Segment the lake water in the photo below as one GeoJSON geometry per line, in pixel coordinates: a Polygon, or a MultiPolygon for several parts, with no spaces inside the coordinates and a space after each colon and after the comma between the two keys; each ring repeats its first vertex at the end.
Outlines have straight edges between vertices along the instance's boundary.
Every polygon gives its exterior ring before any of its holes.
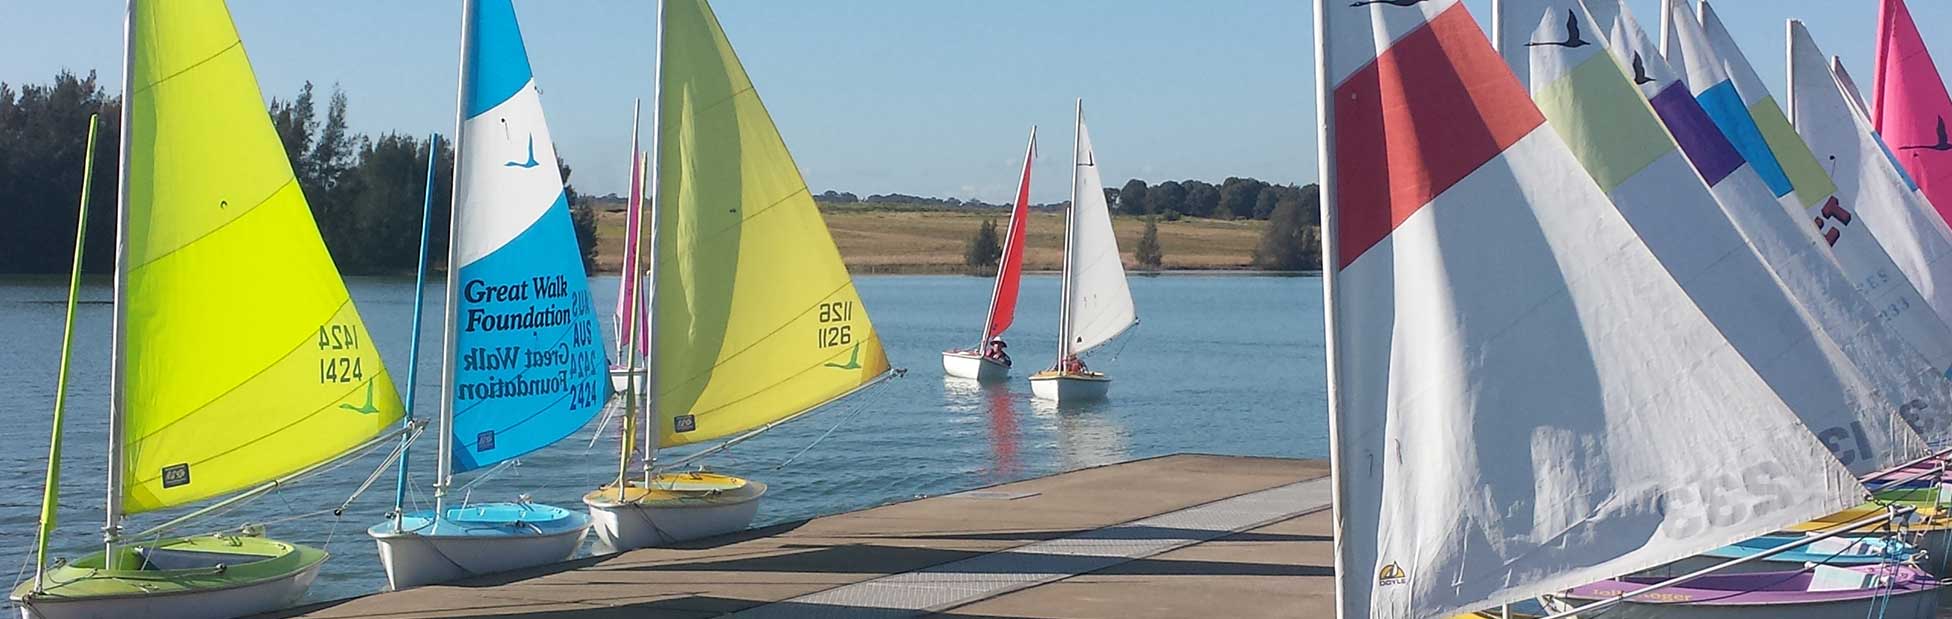
{"type": "MultiPolygon", "coordinates": [[[[990,279],[959,276],[865,276],[855,279],[893,364],[910,372],[707,460],[711,468],[760,479],[771,485],[757,524],[783,522],[1126,460],[1180,452],[1319,458],[1327,456],[1320,279],[1199,274],[1132,278],[1131,286],[1143,324],[1087,360],[1116,378],[1109,402],[1058,410],[1031,398],[1025,375],[1052,363],[1059,279],[1045,275],[1026,277],[1016,326],[1006,335],[1018,366],[1009,384],[984,386],[941,376],[939,351],[975,344],[990,290],[990,279]],[[811,444],[812,448],[783,468],[775,467],[811,444]]],[[[0,388],[10,395],[0,417],[0,571],[31,577],[31,556],[43,478],[64,308],[65,278],[0,280],[0,388]]],[[[333,553],[309,595],[318,601],[375,592],[385,585],[374,544],[363,532],[390,508],[394,488],[390,472],[343,515],[293,517],[337,506],[378,464],[382,454],[374,454],[181,532],[209,531],[269,520],[271,537],[324,547],[333,553]]],[[[71,374],[60,520],[51,555],[70,558],[97,548],[102,519],[110,290],[105,279],[84,289],[71,374]]],[[[589,448],[594,422],[579,435],[523,459],[522,464],[474,486],[475,500],[507,500],[526,493],[538,501],[581,510],[580,497],[614,474],[614,435],[589,448]]],[[[412,303],[411,279],[353,279],[352,293],[397,382],[404,383],[412,303]]],[[[431,417],[437,398],[441,289],[429,288],[419,393],[423,414],[431,417]]],[[[431,433],[417,445],[413,480],[424,506],[433,474],[431,433]]],[[[614,307],[615,278],[594,278],[597,308],[614,307]]],[[[137,515],[130,526],[137,530],[183,511],[137,515]]]]}

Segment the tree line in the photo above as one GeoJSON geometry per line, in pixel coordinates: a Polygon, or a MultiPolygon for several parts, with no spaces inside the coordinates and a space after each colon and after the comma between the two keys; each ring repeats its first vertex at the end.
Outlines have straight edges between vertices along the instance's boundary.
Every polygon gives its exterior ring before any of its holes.
{"type": "MultiPolygon", "coordinates": [[[[0,273],[55,273],[68,271],[82,174],[88,115],[99,112],[101,116],[91,194],[85,272],[104,273],[113,268],[121,99],[106,95],[93,72],[81,77],[64,70],[49,85],[0,86],[0,201],[0,273]]],[[[320,116],[315,87],[307,81],[292,98],[273,98],[267,110],[323,238],[340,271],[346,274],[410,274],[417,263],[429,142],[427,137],[389,132],[376,135],[357,134],[348,128],[350,107],[347,95],[335,86],[320,116]]],[[[437,157],[432,214],[431,253],[438,267],[446,253],[454,152],[444,136],[437,157]]],[[[562,171],[586,271],[594,267],[596,215],[567,182],[572,171],[565,162],[562,171]]]]}

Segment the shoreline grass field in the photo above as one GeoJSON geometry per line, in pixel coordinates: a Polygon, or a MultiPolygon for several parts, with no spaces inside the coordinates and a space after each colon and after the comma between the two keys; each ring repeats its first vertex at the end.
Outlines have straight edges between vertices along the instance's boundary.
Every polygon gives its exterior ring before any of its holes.
{"type": "MultiPolygon", "coordinates": [[[[958,274],[972,272],[963,262],[964,248],[984,219],[995,219],[1000,228],[1008,216],[1004,211],[927,207],[903,208],[878,205],[821,205],[821,211],[846,264],[852,273],[958,274]]],[[[1178,221],[1159,221],[1159,240],[1164,256],[1163,271],[1198,270],[1247,270],[1266,221],[1183,218],[1178,221]]],[[[1029,218],[1024,269],[1035,271],[1060,270],[1064,219],[1060,212],[1032,210],[1029,218]]],[[[615,272],[621,267],[625,217],[623,212],[598,208],[598,272],[615,272]]],[[[1137,270],[1133,253],[1146,222],[1138,216],[1114,216],[1114,228],[1127,269],[1137,270]]]]}

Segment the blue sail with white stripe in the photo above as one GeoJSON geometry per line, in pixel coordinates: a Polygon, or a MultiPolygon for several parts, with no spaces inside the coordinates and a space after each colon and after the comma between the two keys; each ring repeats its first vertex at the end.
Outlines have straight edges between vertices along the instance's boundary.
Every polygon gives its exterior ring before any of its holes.
{"type": "Polygon", "coordinates": [[[569,436],[590,422],[608,398],[608,362],[570,214],[566,193],[511,0],[484,0],[470,16],[471,38],[463,75],[461,151],[458,156],[454,261],[458,266],[453,310],[452,401],[452,467],[457,472],[485,467],[527,454],[569,436]]]}

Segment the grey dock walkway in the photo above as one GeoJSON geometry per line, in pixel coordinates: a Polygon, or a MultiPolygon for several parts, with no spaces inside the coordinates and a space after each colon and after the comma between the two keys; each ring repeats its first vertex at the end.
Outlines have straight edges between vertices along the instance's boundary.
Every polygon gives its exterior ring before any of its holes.
{"type": "Polygon", "coordinates": [[[1178,455],[1106,466],[770,527],[675,548],[639,550],[454,584],[387,593],[310,606],[277,615],[284,617],[563,617],[597,619],[632,617],[686,619],[727,616],[750,619],[835,617],[1048,618],[1310,617],[1333,615],[1330,491],[1326,462],[1285,459],[1178,455]]]}

